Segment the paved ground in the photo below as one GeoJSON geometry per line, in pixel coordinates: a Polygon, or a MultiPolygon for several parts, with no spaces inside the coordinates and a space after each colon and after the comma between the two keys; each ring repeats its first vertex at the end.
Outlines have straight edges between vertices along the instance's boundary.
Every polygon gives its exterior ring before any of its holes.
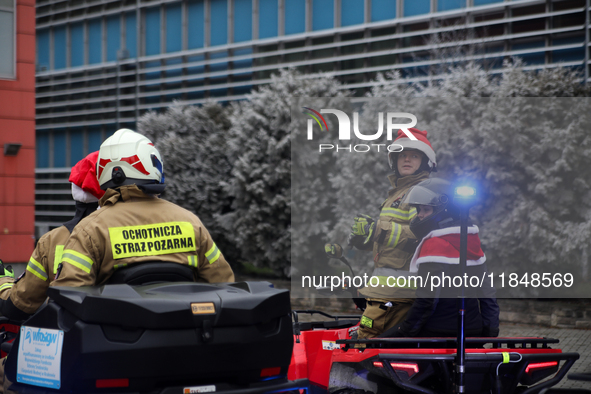
{"type": "MultiPolygon", "coordinates": [[[[561,348],[563,352],[578,352],[581,357],[575,363],[569,372],[570,373],[576,372],[581,373],[591,373],[591,330],[574,329],[554,328],[539,327],[527,325],[522,325],[506,323],[501,324],[500,335],[505,337],[518,336],[546,337],[559,339],[561,343],[553,346],[561,348]]],[[[591,382],[583,382],[564,379],[560,384],[554,387],[571,388],[583,388],[591,390],[591,382]]]]}

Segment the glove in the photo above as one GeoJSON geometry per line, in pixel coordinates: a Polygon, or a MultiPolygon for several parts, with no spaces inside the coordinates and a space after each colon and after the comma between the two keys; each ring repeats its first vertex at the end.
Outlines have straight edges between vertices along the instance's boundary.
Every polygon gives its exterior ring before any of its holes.
{"type": "Polygon", "coordinates": [[[352,230],[350,238],[349,236],[349,241],[350,245],[353,242],[352,237],[359,238],[363,237],[363,244],[366,244],[370,241],[374,231],[375,223],[374,219],[369,216],[365,215],[360,215],[354,218],[354,223],[352,226],[352,230]]]}
{"type": "Polygon", "coordinates": [[[342,257],[342,253],[343,249],[340,245],[335,243],[336,244],[325,244],[325,252],[327,256],[327,257],[332,258],[338,259],[342,257]]]}
{"type": "Polygon", "coordinates": [[[15,276],[13,270],[11,266],[5,266],[1,259],[0,261],[0,279],[4,278],[9,277],[14,279],[15,276]]]}

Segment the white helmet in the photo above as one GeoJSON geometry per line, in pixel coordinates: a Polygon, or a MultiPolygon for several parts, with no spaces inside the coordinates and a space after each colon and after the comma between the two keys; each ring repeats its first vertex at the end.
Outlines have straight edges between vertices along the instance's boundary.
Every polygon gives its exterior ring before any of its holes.
{"type": "MultiPolygon", "coordinates": [[[[394,140],[393,145],[401,146],[403,150],[417,150],[421,152],[425,155],[427,160],[422,163],[419,171],[437,172],[437,168],[436,155],[430,143],[427,138],[427,131],[422,131],[415,128],[410,128],[406,130],[411,133],[417,140],[411,140],[402,130],[398,130],[398,137],[394,140]]],[[[398,154],[402,151],[397,149],[392,148],[392,151],[388,153],[388,159],[390,168],[396,172],[397,172],[397,162],[398,154]]]]}
{"type": "Polygon", "coordinates": [[[120,129],[102,143],[100,149],[97,162],[97,176],[101,189],[114,188],[119,186],[132,184],[141,185],[162,185],[151,192],[158,193],[163,191],[164,176],[161,156],[150,140],[146,137],[129,129],[120,129]]]}

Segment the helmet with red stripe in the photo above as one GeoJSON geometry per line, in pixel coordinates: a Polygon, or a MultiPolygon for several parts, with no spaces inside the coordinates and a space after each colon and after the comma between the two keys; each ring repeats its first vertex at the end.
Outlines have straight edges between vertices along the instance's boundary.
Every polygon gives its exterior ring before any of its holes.
{"type": "Polygon", "coordinates": [[[161,156],[151,141],[146,137],[129,129],[120,129],[102,143],[100,149],[97,162],[97,178],[101,189],[114,188],[124,185],[136,184],[149,193],[161,193],[164,188],[164,176],[161,156]],[[158,187],[149,187],[149,185],[161,185],[158,187]]]}

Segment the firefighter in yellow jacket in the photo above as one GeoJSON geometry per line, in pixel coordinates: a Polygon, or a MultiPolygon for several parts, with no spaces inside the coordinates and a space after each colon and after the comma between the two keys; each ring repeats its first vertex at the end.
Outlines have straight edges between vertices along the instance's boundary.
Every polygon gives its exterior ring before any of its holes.
{"type": "Polygon", "coordinates": [[[100,186],[106,192],[99,202],[101,208],[78,224],[64,247],[61,263],[53,285],[68,286],[103,285],[115,271],[130,264],[149,262],[173,262],[194,267],[195,280],[207,282],[231,282],[235,280],[232,270],[201,221],[190,211],[157,197],[164,189],[164,176],[161,156],[149,139],[129,129],[120,129],[101,145],[97,166],[97,175],[100,186]]]}
{"type": "Polygon", "coordinates": [[[61,261],[63,248],[73,229],[82,219],[97,209],[99,199],[105,193],[99,187],[95,173],[98,151],[90,154],[79,162],[72,168],[69,180],[72,185],[72,195],[76,203],[76,212],[74,218],[42,236],[38,242],[23,274],[16,282],[9,276],[0,279],[0,314],[15,320],[23,320],[36,311],[45,301],[47,297],[46,293],[50,283],[54,278],[58,266],[61,261]]]}
{"type": "Polygon", "coordinates": [[[375,221],[367,216],[355,217],[349,242],[359,249],[368,250],[373,247],[374,267],[372,283],[359,291],[368,301],[358,331],[358,339],[375,337],[403,321],[412,304],[416,287],[402,278],[407,277],[411,258],[417,245],[416,238],[409,228],[409,223],[416,214],[416,209],[400,202],[411,187],[428,178],[431,171],[436,171],[436,155],[428,140],[426,131],[411,128],[407,130],[417,139],[412,141],[401,129],[394,143],[403,147],[402,151],[397,152],[393,151],[388,154],[389,164],[394,173],[388,177],[392,188],[388,193],[388,197],[382,204],[379,218],[375,221]]]}

